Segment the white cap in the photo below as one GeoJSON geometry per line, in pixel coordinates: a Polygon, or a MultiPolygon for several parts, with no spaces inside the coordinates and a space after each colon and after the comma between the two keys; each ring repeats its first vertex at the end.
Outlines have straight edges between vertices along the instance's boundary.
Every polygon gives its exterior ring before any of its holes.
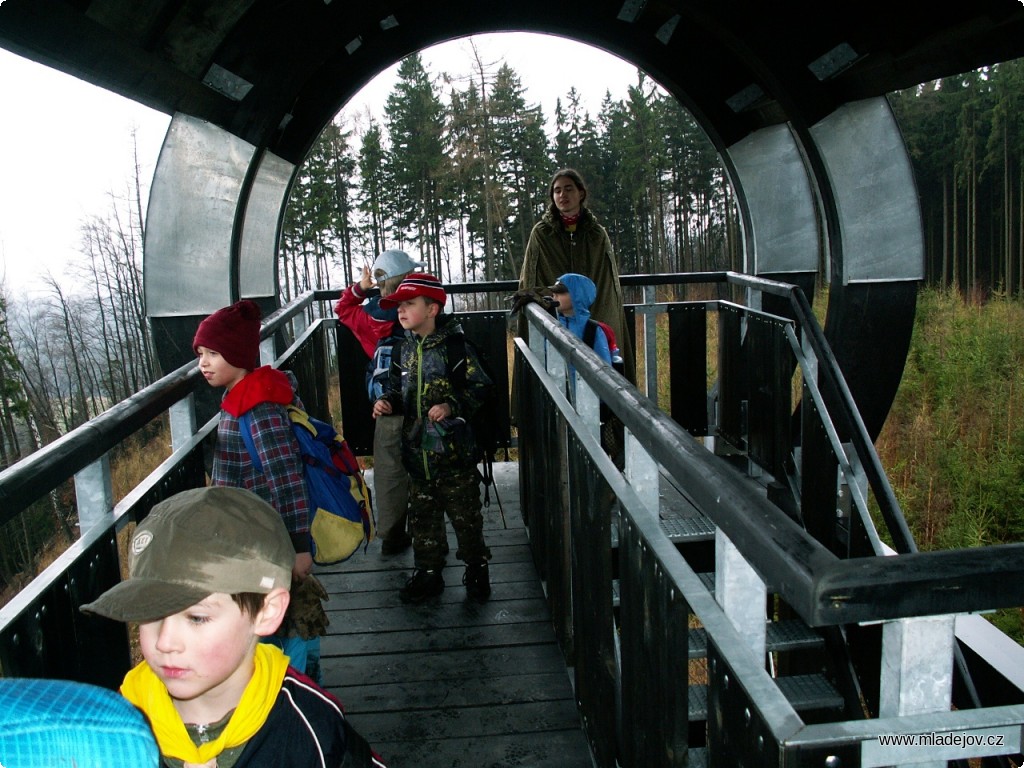
{"type": "Polygon", "coordinates": [[[425,264],[414,260],[404,251],[395,249],[382,252],[373,263],[371,270],[372,277],[379,281],[404,275],[415,270],[424,268],[425,264]]]}

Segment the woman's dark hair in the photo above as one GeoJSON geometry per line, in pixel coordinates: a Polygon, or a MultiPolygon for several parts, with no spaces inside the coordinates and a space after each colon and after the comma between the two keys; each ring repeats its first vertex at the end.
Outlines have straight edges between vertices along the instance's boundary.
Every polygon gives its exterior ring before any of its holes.
{"type": "Polygon", "coordinates": [[[565,177],[570,178],[583,194],[581,198],[581,208],[584,207],[588,193],[587,186],[577,170],[570,168],[563,168],[554,173],[549,184],[549,199],[551,203],[552,210],[557,213],[557,209],[554,204],[554,186],[556,181],[560,178],[565,177]]]}

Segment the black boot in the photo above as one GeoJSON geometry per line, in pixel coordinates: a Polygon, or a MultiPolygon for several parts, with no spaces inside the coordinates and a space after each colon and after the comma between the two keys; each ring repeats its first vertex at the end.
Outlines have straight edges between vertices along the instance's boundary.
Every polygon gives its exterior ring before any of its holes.
{"type": "Polygon", "coordinates": [[[403,530],[396,533],[392,533],[387,537],[385,537],[382,543],[382,555],[389,556],[402,553],[411,546],[412,540],[408,533],[403,530]]]}
{"type": "Polygon", "coordinates": [[[403,603],[420,603],[430,598],[441,594],[444,589],[443,577],[440,569],[417,569],[400,590],[398,595],[403,603]]]}
{"type": "Polygon", "coordinates": [[[491,594],[491,589],[489,581],[489,574],[488,563],[485,561],[481,563],[470,563],[466,565],[463,580],[468,598],[480,603],[486,602],[491,594]]]}

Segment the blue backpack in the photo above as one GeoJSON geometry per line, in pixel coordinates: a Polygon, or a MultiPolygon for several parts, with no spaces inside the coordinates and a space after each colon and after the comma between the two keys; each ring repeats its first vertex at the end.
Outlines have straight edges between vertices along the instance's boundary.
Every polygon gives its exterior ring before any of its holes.
{"type": "MultiPolygon", "coordinates": [[[[304,466],[303,471],[310,503],[311,552],[314,562],[320,565],[330,565],[347,560],[362,544],[363,552],[376,535],[369,491],[355,457],[345,440],[331,425],[316,419],[295,405],[287,405],[293,433],[299,444],[304,466]]],[[[263,466],[257,455],[251,432],[251,415],[246,413],[239,417],[240,431],[257,472],[263,472],[263,466]]]]}

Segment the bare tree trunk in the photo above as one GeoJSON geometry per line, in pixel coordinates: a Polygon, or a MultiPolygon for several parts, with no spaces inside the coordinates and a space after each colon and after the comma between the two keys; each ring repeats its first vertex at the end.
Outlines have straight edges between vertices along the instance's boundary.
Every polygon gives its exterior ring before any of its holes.
{"type": "Polygon", "coordinates": [[[942,186],[943,197],[942,208],[942,269],[940,279],[940,286],[945,287],[949,286],[950,252],[950,185],[948,176],[944,174],[942,186]]]}

